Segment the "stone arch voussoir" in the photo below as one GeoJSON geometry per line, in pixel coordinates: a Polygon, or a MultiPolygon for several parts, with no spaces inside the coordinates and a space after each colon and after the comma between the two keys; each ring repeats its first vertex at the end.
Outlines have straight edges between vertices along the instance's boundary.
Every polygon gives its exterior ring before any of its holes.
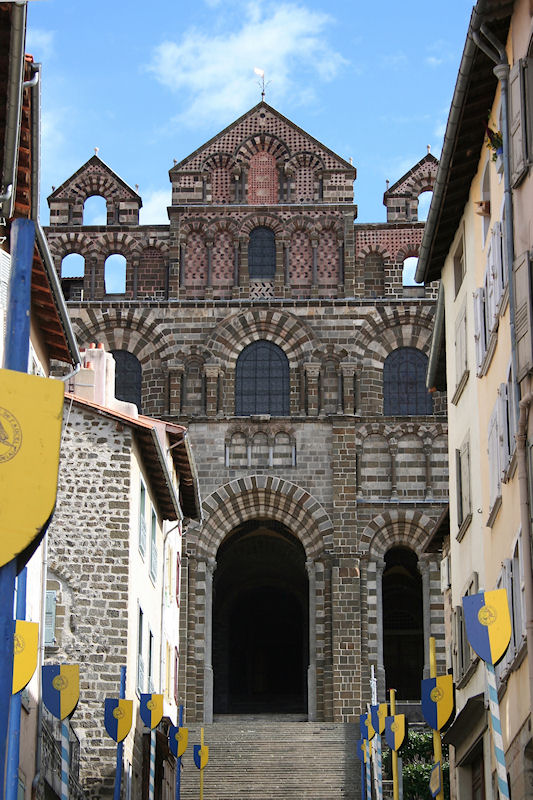
{"type": "Polygon", "coordinates": [[[366,527],[361,538],[361,546],[371,560],[378,560],[383,559],[387,551],[393,547],[402,546],[411,548],[419,557],[423,552],[423,546],[434,523],[428,516],[421,512],[413,509],[404,510],[390,510],[384,511],[373,519],[366,527]]]}
{"type": "Polygon", "coordinates": [[[173,355],[173,343],[163,332],[160,325],[152,320],[142,309],[109,309],[105,321],[90,312],[86,319],[74,319],[73,323],[77,337],[81,347],[86,347],[92,342],[100,342],[104,344],[106,350],[119,349],[124,349],[136,356],[143,366],[151,362],[159,360],[164,362],[173,355]]]}

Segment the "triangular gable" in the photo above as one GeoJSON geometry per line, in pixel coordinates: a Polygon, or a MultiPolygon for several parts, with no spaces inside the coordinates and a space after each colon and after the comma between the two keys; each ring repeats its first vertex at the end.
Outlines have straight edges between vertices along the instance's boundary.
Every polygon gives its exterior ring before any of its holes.
{"type": "Polygon", "coordinates": [[[203,145],[169,170],[170,177],[179,172],[200,172],[203,164],[208,157],[222,152],[232,156],[242,143],[254,135],[267,134],[274,136],[283,142],[291,156],[303,152],[309,152],[320,158],[327,170],[353,171],[355,178],[355,167],[332,151],[265,102],[261,101],[203,145]]]}
{"type": "Polygon", "coordinates": [[[66,180],[48,196],[48,201],[59,199],[63,199],[73,194],[78,195],[80,192],[78,187],[84,183],[84,179],[96,175],[104,176],[107,180],[107,182],[115,185],[115,194],[122,199],[129,199],[141,202],[140,196],[97,155],[95,154],[72,175],[66,180]]]}
{"type": "Polygon", "coordinates": [[[439,161],[430,153],[428,153],[386,191],[384,195],[384,203],[386,198],[392,195],[396,196],[401,195],[409,196],[413,194],[413,188],[425,183],[426,179],[431,179],[431,185],[427,188],[431,188],[435,179],[439,161]]]}

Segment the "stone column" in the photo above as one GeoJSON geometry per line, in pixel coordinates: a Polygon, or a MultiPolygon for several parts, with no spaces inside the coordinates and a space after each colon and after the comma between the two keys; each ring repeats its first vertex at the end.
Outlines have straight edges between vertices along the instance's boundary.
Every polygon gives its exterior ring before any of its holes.
{"type": "Polygon", "coordinates": [[[432,441],[429,439],[425,439],[423,445],[424,445],[425,463],[425,480],[426,484],[425,491],[425,499],[432,499],[433,495],[431,462],[432,450],[432,441]]]}
{"type": "Polygon", "coordinates": [[[138,294],[138,284],[139,262],[139,256],[134,256],[132,260],[133,268],[133,285],[132,289],[133,295],[133,299],[137,300],[138,294]]]}
{"type": "Polygon", "coordinates": [[[363,449],[361,444],[359,442],[356,446],[356,460],[355,467],[356,489],[356,496],[359,497],[362,495],[361,478],[361,469],[363,449]]]}
{"type": "Polygon", "coordinates": [[[316,721],[317,715],[317,696],[316,673],[316,570],[315,563],[311,558],[306,561],[306,569],[308,574],[309,588],[309,655],[308,678],[308,722],[316,721]]]}
{"type": "Polygon", "coordinates": [[[187,248],[186,243],[181,243],[179,246],[179,288],[181,289],[185,287],[185,280],[186,262],[187,248]]]}
{"type": "Polygon", "coordinates": [[[312,292],[313,296],[318,294],[318,240],[315,238],[311,238],[312,254],[312,292]]]}
{"type": "Polygon", "coordinates": [[[398,444],[396,439],[392,438],[389,441],[389,450],[391,458],[391,499],[398,499],[397,484],[397,465],[396,461],[398,449],[398,444]]]}
{"type": "Polygon", "coordinates": [[[307,414],[310,416],[318,416],[319,412],[319,386],[320,364],[308,362],[303,364],[307,381],[307,414]]]}
{"type": "Polygon", "coordinates": [[[384,662],[383,622],[383,601],[382,584],[383,574],[386,564],[385,559],[378,559],[375,561],[376,571],[376,617],[377,639],[376,645],[377,659],[377,673],[376,677],[378,682],[378,696],[384,697],[386,686],[386,680],[384,662]]]}
{"type": "Polygon", "coordinates": [[[344,284],[344,243],[342,239],[338,239],[338,285],[341,286],[344,284]]]}
{"type": "Polygon", "coordinates": [[[238,289],[239,283],[239,242],[237,239],[234,243],[234,270],[233,287],[238,289]]]}
{"type": "Polygon", "coordinates": [[[208,364],[204,366],[205,383],[206,389],[206,399],[205,403],[206,407],[206,413],[207,417],[215,417],[218,410],[218,383],[219,369],[218,365],[210,365],[208,364]]]}
{"type": "Polygon", "coordinates": [[[351,363],[342,363],[340,364],[343,380],[343,414],[352,415],[356,412],[356,401],[354,387],[354,377],[356,373],[356,365],[351,363]]]}
{"type": "Polygon", "coordinates": [[[205,565],[205,635],[204,640],[205,644],[204,671],[204,723],[208,724],[213,722],[213,685],[214,687],[212,660],[212,610],[213,588],[213,575],[216,568],[216,563],[215,559],[211,558],[206,560],[205,565]]]}
{"type": "Polygon", "coordinates": [[[284,246],[284,282],[286,290],[290,290],[290,243],[285,241],[284,246]]]}
{"type": "Polygon", "coordinates": [[[182,396],[182,387],[184,372],[184,366],[177,366],[169,369],[169,414],[174,415],[180,415],[182,410],[181,408],[182,396]]]}
{"type": "Polygon", "coordinates": [[[422,577],[423,613],[424,660],[423,678],[425,679],[430,677],[429,653],[429,638],[431,634],[431,618],[430,579],[430,561],[426,558],[419,558],[418,566],[422,577]]]}
{"type": "Polygon", "coordinates": [[[207,270],[206,278],[206,282],[205,297],[213,297],[212,286],[212,260],[213,240],[208,238],[206,241],[206,247],[207,261],[206,272],[207,270]]]}
{"type": "Polygon", "coordinates": [[[96,286],[97,260],[97,256],[91,256],[90,261],[90,300],[96,300],[96,286]]]}

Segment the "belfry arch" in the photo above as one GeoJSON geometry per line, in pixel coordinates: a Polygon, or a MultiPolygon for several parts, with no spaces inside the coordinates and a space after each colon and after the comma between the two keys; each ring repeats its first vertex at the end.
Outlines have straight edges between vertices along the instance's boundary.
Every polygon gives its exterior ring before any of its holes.
{"type": "Polygon", "coordinates": [[[317,720],[317,697],[324,695],[324,685],[317,686],[317,665],[323,665],[325,654],[326,603],[325,587],[329,574],[328,548],[332,545],[333,531],[331,521],[320,503],[301,487],[280,478],[252,475],[221,486],[203,502],[204,523],[188,546],[188,629],[195,632],[195,663],[189,659],[186,678],[188,707],[194,707],[196,718],[211,723],[214,713],[260,714],[270,709],[282,714],[306,715],[309,720],[317,720]],[[248,654],[237,663],[230,650],[235,647],[248,650],[248,654]],[[290,666],[286,676],[280,673],[287,659],[290,666]],[[282,653],[272,653],[276,638],[282,653]],[[250,633],[250,626],[263,633],[250,633]]]}

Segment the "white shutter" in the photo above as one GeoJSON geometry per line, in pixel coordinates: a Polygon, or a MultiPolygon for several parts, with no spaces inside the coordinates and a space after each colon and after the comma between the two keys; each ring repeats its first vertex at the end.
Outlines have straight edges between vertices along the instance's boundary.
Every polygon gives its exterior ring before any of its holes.
{"type": "Polygon", "coordinates": [[[456,386],[458,386],[467,368],[466,347],[466,310],[464,307],[456,323],[455,338],[456,378],[456,386]]]}
{"type": "Polygon", "coordinates": [[[442,592],[446,591],[450,586],[451,584],[450,575],[450,556],[448,555],[441,560],[440,565],[441,591],[442,592]]]}
{"type": "Polygon", "coordinates": [[[44,642],[45,646],[53,646],[55,643],[56,603],[57,595],[55,591],[46,590],[45,607],[45,625],[44,642]]]}
{"type": "Polygon", "coordinates": [[[527,168],[526,116],[526,110],[524,106],[524,81],[525,59],[520,59],[511,68],[509,79],[510,130],[511,180],[513,186],[517,185],[523,177],[527,168]]]}
{"type": "Polygon", "coordinates": [[[503,274],[502,241],[502,226],[501,222],[496,222],[493,227],[492,231],[488,257],[494,286],[494,300],[497,313],[503,293],[505,284],[503,274]]]}
{"type": "Polygon", "coordinates": [[[506,383],[502,383],[499,388],[498,393],[497,407],[498,411],[498,430],[500,446],[500,463],[503,476],[509,465],[511,446],[509,434],[509,416],[508,387],[506,383]]]}
{"type": "Polygon", "coordinates": [[[477,369],[479,372],[486,350],[485,318],[484,313],[484,288],[477,288],[474,293],[474,335],[476,346],[476,363],[477,369]]]}
{"type": "Polygon", "coordinates": [[[492,270],[492,266],[488,263],[485,275],[484,285],[485,295],[485,309],[486,327],[487,333],[492,333],[497,326],[498,320],[494,280],[492,270]]]}
{"type": "Polygon", "coordinates": [[[489,485],[490,493],[489,502],[491,511],[501,492],[500,450],[498,432],[498,417],[497,408],[493,412],[489,421],[487,441],[488,456],[489,462],[489,485]]]}
{"type": "Polygon", "coordinates": [[[470,467],[469,444],[468,440],[462,444],[460,452],[461,486],[461,500],[463,519],[468,516],[471,510],[470,485],[470,467]]]}

